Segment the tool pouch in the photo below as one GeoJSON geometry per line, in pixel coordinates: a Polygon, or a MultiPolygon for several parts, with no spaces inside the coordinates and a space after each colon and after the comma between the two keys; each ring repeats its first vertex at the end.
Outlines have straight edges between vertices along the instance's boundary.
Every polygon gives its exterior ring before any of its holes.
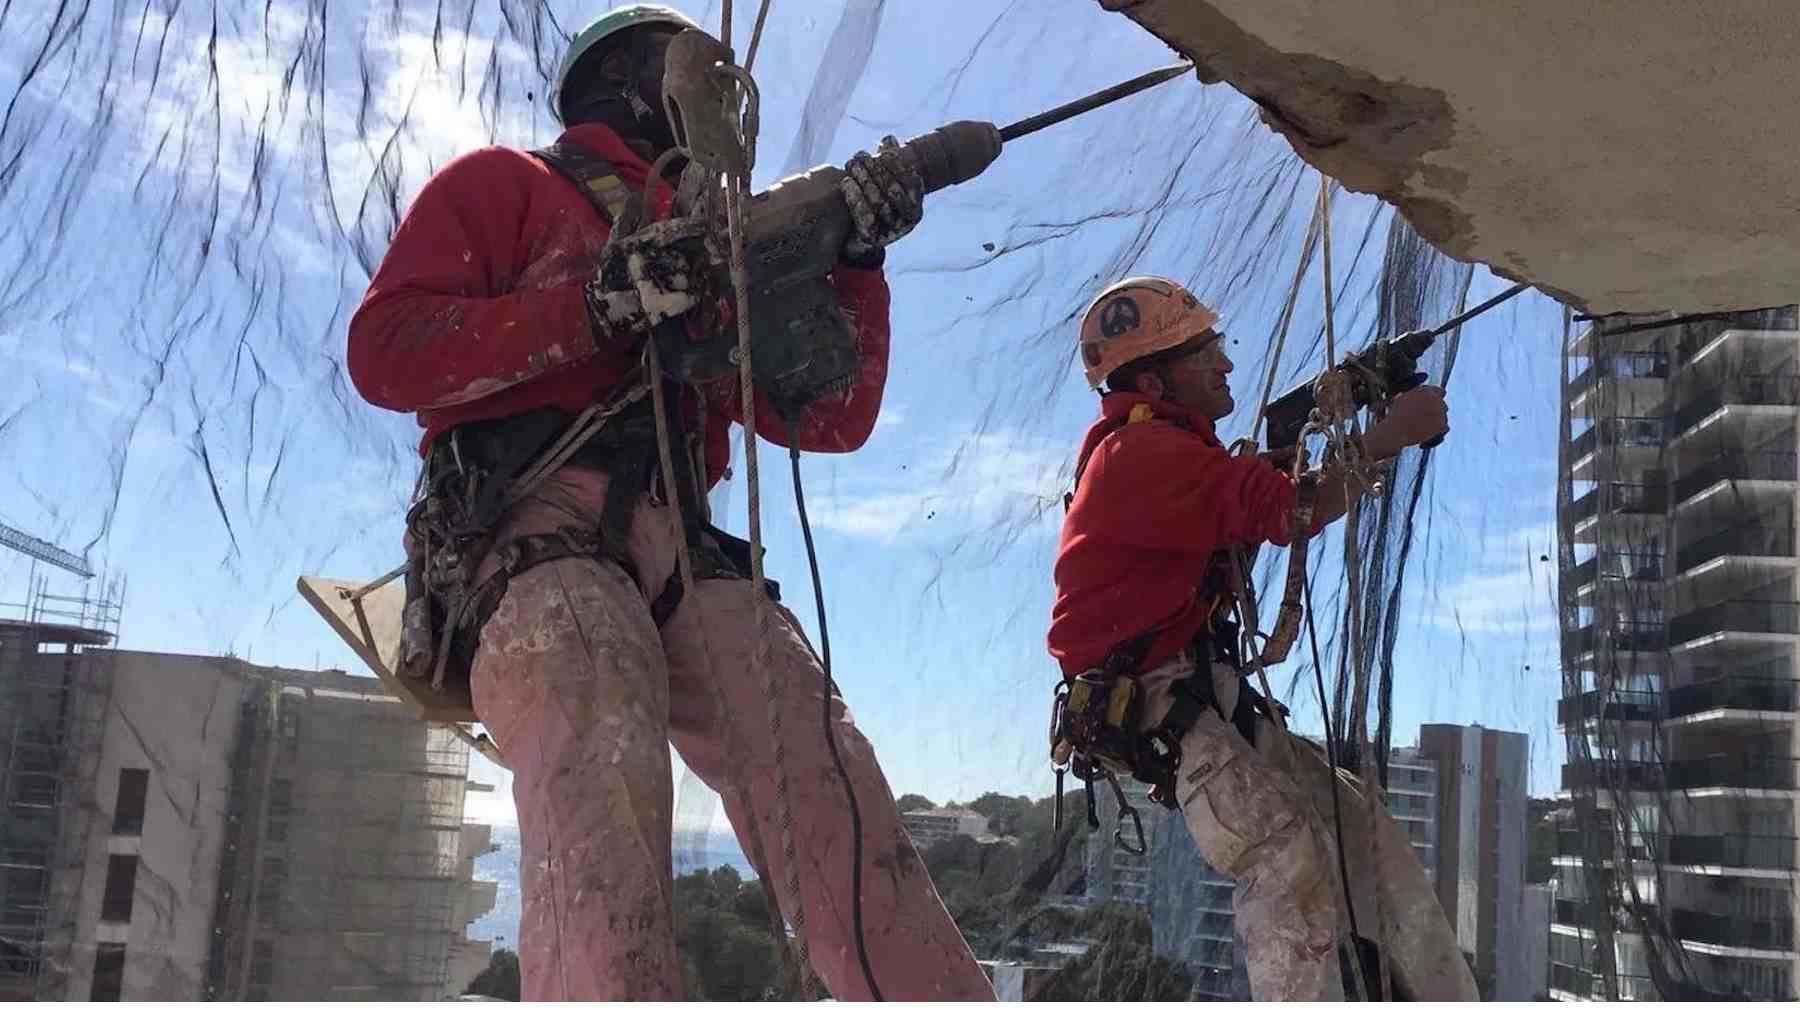
{"type": "Polygon", "coordinates": [[[466,694],[472,646],[456,636],[466,619],[475,569],[492,544],[491,525],[476,524],[476,505],[487,498],[495,476],[472,464],[458,470],[450,466],[448,453],[436,447],[426,461],[425,493],[407,514],[406,603],[403,610],[401,650],[395,674],[407,685],[429,686],[434,693],[442,693],[448,685],[456,695],[466,694]]]}
{"type": "Polygon", "coordinates": [[[1133,775],[1137,725],[1141,710],[1141,696],[1135,679],[1109,674],[1101,669],[1092,669],[1064,682],[1059,688],[1053,704],[1051,735],[1052,761],[1057,767],[1070,766],[1078,778],[1088,781],[1105,769],[1117,775],[1133,775]]]}

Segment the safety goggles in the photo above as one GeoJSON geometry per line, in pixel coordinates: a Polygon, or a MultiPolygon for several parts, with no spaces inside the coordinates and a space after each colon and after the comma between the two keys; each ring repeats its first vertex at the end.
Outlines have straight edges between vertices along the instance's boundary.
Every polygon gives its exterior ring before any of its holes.
{"type": "Polygon", "coordinates": [[[1165,362],[1173,362],[1189,357],[1208,353],[1223,342],[1225,335],[1221,332],[1210,329],[1193,336],[1181,344],[1170,349],[1157,357],[1165,362]]]}

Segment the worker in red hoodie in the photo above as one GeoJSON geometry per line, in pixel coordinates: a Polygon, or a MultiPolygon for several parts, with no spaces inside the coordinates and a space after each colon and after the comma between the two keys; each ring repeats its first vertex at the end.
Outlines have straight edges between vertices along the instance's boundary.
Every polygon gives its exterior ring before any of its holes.
{"type": "MultiPolygon", "coordinates": [[[[822,728],[822,667],[791,613],[770,602],[771,629],[759,632],[753,586],[747,545],[709,523],[705,496],[729,464],[728,427],[744,415],[734,377],[712,384],[666,378],[675,488],[663,484],[649,397],[627,402],[652,324],[689,319],[696,253],[652,229],[610,246],[611,229],[674,139],[660,99],[664,53],[675,34],[696,24],[669,8],[635,4],[602,16],[573,39],[549,101],[566,129],[555,145],[533,153],[492,146],[455,159],[428,181],[412,204],[350,325],[348,363],[356,388],[375,406],[416,413],[423,430],[425,503],[408,518],[421,580],[458,569],[460,552],[481,562],[470,579],[431,600],[466,668],[474,711],[507,758],[521,828],[523,909],[519,945],[524,1000],[679,999],[682,981],[672,926],[672,744],[689,768],[720,795],[743,848],[809,946],[813,968],[836,999],[992,1000],[991,986],[948,914],[905,830],[872,749],[835,692],[828,704],[839,751],[860,809],[862,938],[855,937],[852,816],[822,728]],[[627,406],[518,503],[507,501],[508,484],[586,408],[627,406]],[[775,700],[747,665],[759,637],[775,700]],[[675,575],[682,543],[692,551],[692,587],[675,575]]],[[[889,345],[889,292],[881,268],[884,249],[920,219],[923,184],[883,148],[852,160],[844,190],[857,226],[831,279],[859,338],[856,377],[820,392],[790,425],[758,395],[757,430],[774,442],[816,452],[852,452],[871,434],[883,393],[889,345]]],[[[651,209],[666,214],[672,195],[661,183],[651,189],[651,209]]]]}
{"type": "MultiPolygon", "coordinates": [[[[1337,948],[1354,924],[1359,960],[1372,967],[1370,942],[1381,941],[1397,993],[1420,999],[1475,999],[1472,976],[1406,834],[1381,810],[1372,833],[1362,783],[1333,767],[1320,750],[1274,726],[1270,705],[1250,687],[1230,611],[1237,582],[1232,549],[1289,543],[1301,486],[1267,459],[1228,452],[1213,427],[1235,408],[1218,315],[1173,281],[1140,276],[1111,285],[1089,306],[1081,325],[1080,348],[1088,382],[1103,391],[1102,416],[1083,440],[1054,570],[1057,593],[1047,642],[1065,677],[1053,758],[1060,766],[1073,756],[1101,777],[1136,776],[1157,786],[1155,798],[1180,812],[1207,863],[1237,880],[1233,904],[1255,999],[1313,1001],[1341,998],[1354,981],[1337,948]],[[1312,817],[1340,813],[1355,919],[1341,925],[1335,830],[1312,817]]],[[[1423,386],[1394,397],[1387,415],[1361,436],[1364,459],[1383,461],[1448,431],[1442,389],[1423,386]]],[[[1345,472],[1330,466],[1301,479],[1310,489],[1313,533],[1344,514],[1356,485],[1345,472]]]]}

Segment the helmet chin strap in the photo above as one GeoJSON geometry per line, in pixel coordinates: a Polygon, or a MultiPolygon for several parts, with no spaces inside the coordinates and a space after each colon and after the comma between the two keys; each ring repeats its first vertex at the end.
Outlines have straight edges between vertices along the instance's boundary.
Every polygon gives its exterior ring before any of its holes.
{"type": "Polygon", "coordinates": [[[634,74],[624,87],[620,93],[627,103],[634,118],[641,127],[646,127],[654,124],[656,112],[641,95],[638,90],[634,74]]]}

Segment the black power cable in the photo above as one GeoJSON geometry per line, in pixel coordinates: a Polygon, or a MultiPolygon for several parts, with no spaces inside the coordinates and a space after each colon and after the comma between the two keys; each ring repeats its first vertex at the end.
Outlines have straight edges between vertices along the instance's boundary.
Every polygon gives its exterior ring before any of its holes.
{"type": "MultiPolygon", "coordinates": [[[[1304,614],[1307,626],[1315,676],[1315,683],[1325,731],[1327,757],[1331,786],[1337,861],[1351,935],[1351,952],[1344,957],[1358,962],[1358,968],[1350,970],[1349,978],[1366,989],[1367,984],[1361,972],[1360,932],[1357,923],[1354,901],[1350,886],[1344,844],[1338,773],[1340,758],[1340,737],[1334,727],[1330,708],[1327,702],[1314,620],[1310,580],[1307,580],[1305,590],[1307,599],[1304,614]]],[[[1370,1001],[1366,994],[1357,997],[1362,1001],[1370,1001]]]]}
{"type": "MultiPolygon", "coordinates": [[[[805,505],[798,447],[790,446],[790,458],[795,501],[807,554],[814,593],[821,646],[822,680],[822,720],[823,732],[832,760],[845,788],[853,833],[852,902],[852,918],[857,954],[865,982],[874,1001],[884,1001],[882,993],[876,982],[866,947],[862,906],[863,833],[860,812],[853,784],[842,758],[834,731],[831,709],[835,686],[832,676],[831,655],[822,585],[815,546],[805,505]]],[[[788,425],[791,443],[793,425],[788,425]]]]}

